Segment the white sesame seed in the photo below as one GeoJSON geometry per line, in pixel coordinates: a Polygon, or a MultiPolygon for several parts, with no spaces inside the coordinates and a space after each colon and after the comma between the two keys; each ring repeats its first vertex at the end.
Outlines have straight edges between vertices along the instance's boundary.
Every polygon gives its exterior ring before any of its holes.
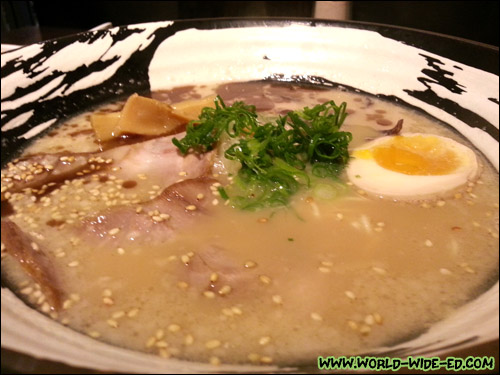
{"type": "Polygon", "coordinates": [[[265,275],[260,275],[259,278],[259,280],[263,283],[267,285],[271,283],[271,278],[265,275]]]}
{"type": "Polygon", "coordinates": [[[185,336],[184,340],[184,344],[187,346],[192,345],[194,342],[194,337],[190,334],[189,334],[185,336]]]}
{"type": "Polygon", "coordinates": [[[475,274],[476,273],[475,270],[468,266],[464,266],[466,267],[463,267],[464,271],[471,274],[475,274]]]}
{"type": "Polygon", "coordinates": [[[214,272],[210,275],[210,280],[212,283],[217,281],[218,279],[218,274],[214,272]]]}
{"type": "Polygon", "coordinates": [[[247,358],[252,362],[256,362],[260,360],[260,355],[255,353],[252,353],[248,354],[247,358]]]}
{"type": "Polygon", "coordinates": [[[267,356],[263,356],[261,357],[260,358],[260,362],[267,364],[272,363],[272,361],[273,361],[271,357],[267,356]]]}
{"type": "Polygon", "coordinates": [[[146,342],[145,346],[148,348],[150,348],[154,346],[156,342],[156,337],[153,336],[149,338],[146,342]]]}
{"type": "Polygon", "coordinates": [[[230,317],[232,317],[234,315],[233,311],[229,308],[223,308],[221,311],[223,315],[230,317]]]}
{"type": "Polygon", "coordinates": [[[375,319],[373,315],[370,314],[368,315],[364,318],[364,322],[368,325],[371,325],[375,324],[375,319]]]}
{"type": "Polygon", "coordinates": [[[442,207],[446,205],[446,202],[444,200],[441,200],[437,201],[436,205],[439,207],[442,207]]]}
{"type": "Polygon", "coordinates": [[[158,352],[158,355],[163,358],[170,358],[171,356],[171,355],[168,350],[164,349],[165,348],[160,348],[158,352]]]}
{"type": "Polygon", "coordinates": [[[111,316],[111,318],[115,319],[119,319],[124,317],[125,315],[125,311],[118,311],[114,312],[111,316]]]}
{"type": "Polygon", "coordinates": [[[219,289],[218,293],[221,295],[226,295],[230,293],[232,289],[229,285],[225,285],[220,289],[219,289]]]}
{"type": "Polygon", "coordinates": [[[186,255],[182,255],[181,257],[181,261],[186,264],[188,264],[190,260],[190,257],[186,255]]]}
{"type": "Polygon", "coordinates": [[[155,333],[155,337],[157,340],[161,340],[164,337],[165,333],[163,329],[158,329],[155,333]]]}
{"type": "Polygon", "coordinates": [[[272,297],[272,301],[277,304],[282,304],[283,302],[283,300],[281,296],[279,295],[273,295],[272,297]]]}
{"type": "Polygon", "coordinates": [[[269,343],[271,340],[272,339],[268,336],[264,336],[266,337],[261,337],[259,340],[259,344],[261,345],[265,345],[269,344],[269,343]]]}
{"type": "Polygon", "coordinates": [[[310,314],[311,318],[316,321],[321,321],[323,320],[322,316],[317,313],[314,312],[310,314]]]}
{"type": "Polygon", "coordinates": [[[232,308],[231,306],[231,311],[236,315],[242,315],[243,313],[243,312],[239,307],[235,306],[233,306],[232,308]]]}
{"type": "Polygon", "coordinates": [[[102,293],[102,296],[105,297],[111,297],[112,295],[112,291],[109,289],[104,289],[102,293]]]}
{"type": "Polygon", "coordinates": [[[28,295],[32,293],[33,292],[33,288],[31,287],[27,287],[20,290],[20,292],[21,294],[28,295]]]}
{"type": "Polygon", "coordinates": [[[117,247],[117,252],[119,255],[123,255],[125,254],[125,250],[123,248],[119,247],[118,249],[117,247]]]}
{"type": "Polygon", "coordinates": [[[31,244],[31,248],[35,251],[39,251],[40,249],[37,243],[33,242],[31,244]]]}
{"type": "Polygon", "coordinates": [[[376,323],[380,325],[381,324],[383,323],[383,319],[381,315],[379,313],[375,312],[374,314],[373,312],[373,316],[376,323]]]}
{"type": "Polygon", "coordinates": [[[370,326],[366,325],[362,325],[359,330],[363,335],[366,335],[370,333],[372,329],[371,328],[370,326]]]}
{"type": "Polygon", "coordinates": [[[355,321],[349,320],[348,319],[347,324],[352,330],[356,330],[358,329],[358,325],[355,321]]]}
{"type": "Polygon", "coordinates": [[[169,331],[174,333],[179,331],[182,328],[177,324],[170,324],[167,328],[169,331]]]}
{"type": "Polygon", "coordinates": [[[425,246],[428,247],[432,247],[433,245],[432,241],[428,239],[425,241],[425,246]]]}
{"type": "Polygon", "coordinates": [[[70,267],[77,267],[79,264],[79,262],[75,260],[76,261],[73,261],[67,264],[69,268],[70,267]]]}
{"type": "Polygon", "coordinates": [[[204,194],[200,193],[199,194],[198,193],[196,197],[199,201],[200,200],[204,198],[204,194]]]}
{"type": "Polygon", "coordinates": [[[110,235],[115,235],[119,233],[120,232],[120,228],[114,228],[108,231],[109,236],[110,235]]]}
{"type": "Polygon", "coordinates": [[[444,268],[440,268],[440,273],[444,275],[450,275],[453,273],[448,269],[444,268]]]}
{"type": "Polygon", "coordinates": [[[127,317],[132,318],[138,315],[139,311],[139,309],[137,308],[135,308],[131,310],[127,313],[127,317]]]}
{"type": "Polygon", "coordinates": [[[194,205],[189,205],[184,208],[189,211],[193,211],[197,210],[197,207],[194,205]]]}
{"type": "Polygon", "coordinates": [[[93,338],[98,338],[102,335],[97,331],[90,331],[89,333],[88,331],[88,336],[92,337],[93,338]]]}
{"type": "Polygon", "coordinates": [[[63,302],[62,308],[65,310],[69,309],[72,306],[73,302],[72,300],[68,299],[63,302]]]}
{"type": "Polygon", "coordinates": [[[32,293],[32,297],[37,298],[39,298],[42,294],[41,290],[37,290],[32,293]]]}
{"type": "Polygon", "coordinates": [[[117,328],[118,326],[119,325],[117,321],[112,319],[108,319],[106,322],[109,326],[113,328],[117,328]]]}
{"type": "Polygon", "coordinates": [[[204,290],[203,295],[207,298],[213,299],[215,297],[215,293],[211,291],[205,291],[204,290]]]}
{"type": "Polygon", "coordinates": [[[187,176],[187,172],[183,171],[182,171],[177,174],[180,176],[187,176]]]}
{"type": "Polygon", "coordinates": [[[222,343],[218,340],[210,340],[205,343],[205,347],[208,349],[213,349],[218,348],[221,344],[222,343]]]}
{"type": "Polygon", "coordinates": [[[347,290],[346,292],[345,290],[345,295],[350,299],[354,300],[356,298],[355,294],[351,291],[347,290]]]}
{"type": "Polygon", "coordinates": [[[244,267],[247,268],[253,268],[257,266],[256,262],[249,260],[244,263],[244,267]]]}
{"type": "Polygon", "coordinates": [[[219,200],[215,198],[215,199],[212,200],[212,205],[216,206],[217,205],[219,204],[219,200]]]}
{"type": "Polygon", "coordinates": [[[387,271],[385,269],[378,267],[372,267],[372,270],[377,273],[381,275],[383,275],[387,274],[387,271]]]}
{"type": "Polygon", "coordinates": [[[318,270],[322,273],[330,273],[331,271],[331,269],[327,267],[319,267],[318,270]]]}
{"type": "Polygon", "coordinates": [[[221,364],[221,360],[217,357],[216,356],[212,356],[211,358],[210,356],[209,362],[211,365],[218,366],[221,364]]]}
{"type": "Polygon", "coordinates": [[[160,348],[164,348],[168,347],[168,343],[165,341],[158,341],[155,343],[155,347],[160,348]]]}
{"type": "Polygon", "coordinates": [[[103,299],[103,303],[106,305],[113,305],[114,303],[113,299],[112,299],[109,297],[104,297],[103,299]]]}

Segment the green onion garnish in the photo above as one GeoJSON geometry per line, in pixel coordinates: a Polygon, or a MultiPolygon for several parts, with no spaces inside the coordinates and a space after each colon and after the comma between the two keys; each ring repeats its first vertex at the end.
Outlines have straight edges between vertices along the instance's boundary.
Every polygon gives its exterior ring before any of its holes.
{"type": "Polygon", "coordinates": [[[231,184],[218,191],[224,200],[230,199],[232,206],[250,210],[288,205],[291,196],[303,186],[310,187],[312,176],[323,178],[337,178],[349,160],[348,145],[352,138],[351,133],[339,130],[346,116],[346,103],[337,106],[333,100],[310,108],[306,107],[300,111],[291,111],[286,116],[281,116],[274,122],[260,123],[255,112],[255,107],[241,102],[236,102],[231,106],[226,106],[221,98],[217,97],[215,101],[215,108],[204,108],[198,120],[192,121],[188,124],[185,137],[180,140],[174,138],[173,142],[184,155],[190,152],[204,153],[213,150],[223,133],[238,140],[225,150],[224,155],[227,159],[241,162],[241,168],[231,184]]]}

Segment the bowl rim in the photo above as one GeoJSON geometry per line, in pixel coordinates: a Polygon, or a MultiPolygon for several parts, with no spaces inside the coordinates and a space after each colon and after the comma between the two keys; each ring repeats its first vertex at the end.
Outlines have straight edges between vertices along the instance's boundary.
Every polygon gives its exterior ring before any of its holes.
{"type": "MultiPolygon", "coordinates": [[[[164,22],[171,22],[182,25],[195,25],[202,26],[207,29],[243,28],[269,26],[274,27],[296,25],[312,27],[335,27],[359,29],[379,32],[384,36],[403,42],[410,36],[419,36],[424,38],[412,39],[408,44],[441,55],[443,50],[441,43],[436,43],[437,39],[459,44],[480,50],[489,51],[485,53],[499,54],[499,47],[473,40],[447,34],[426,30],[397,25],[373,22],[350,20],[335,20],[318,18],[302,17],[218,17],[215,18],[203,18],[175,19],[171,20],[124,24],[117,25],[107,29],[95,30],[89,30],[57,37],[26,45],[20,45],[16,49],[25,47],[34,44],[42,44],[53,41],[70,39],[86,33],[101,33],[114,28],[125,28],[137,25],[156,24],[164,22]],[[403,31],[411,34],[402,38],[396,38],[394,34],[403,31]]],[[[467,59],[471,64],[467,64],[497,75],[499,74],[498,57],[496,61],[496,69],[485,69],[475,66],[473,62],[481,64],[481,60],[475,55],[473,59],[467,59]]],[[[1,53],[7,53],[13,50],[9,50],[1,53]]],[[[459,62],[468,63],[463,61],[457,60],[459,62]]],[[[451,56],[444,56],[453,59],[451,56]]],[[[183,27],[187,29],[191,27],[183,27]]]]}

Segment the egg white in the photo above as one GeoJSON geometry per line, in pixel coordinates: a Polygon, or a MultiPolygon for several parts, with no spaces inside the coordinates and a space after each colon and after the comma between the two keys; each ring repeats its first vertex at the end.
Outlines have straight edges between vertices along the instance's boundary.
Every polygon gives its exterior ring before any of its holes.
{"type": "MultiPolygon", "coordinates": [[[[354,185],[363,190],[381,197],[408,199],[427,197],[451,191],[465,184],[476,177],[478,173],[478,164],[476,155],[471,149],[449,138],[435,135],[416,133],[400,134],[404,137],[423,136],[429,136],[440,139],[448,150],[453,151],[460,161],[460,165],[451,173],[444,175],[409,175],[386,169],[378,164],[374,159],[366,159],[353,157],[350,161],[346,171],[349,179],[354,185]]],[[[367,143],[353,150],[353,154],[356,150],[366,150],[373,149],[389,140],[395,136],[385,136],[367,143]]]]}

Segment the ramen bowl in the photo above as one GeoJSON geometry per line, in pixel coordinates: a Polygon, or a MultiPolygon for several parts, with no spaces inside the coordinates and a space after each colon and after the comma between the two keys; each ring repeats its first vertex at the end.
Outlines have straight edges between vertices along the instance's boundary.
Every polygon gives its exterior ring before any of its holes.
{"type": "MultiPolygon", "coordinates": [[[[105,102],[137,92],[157,91],[183,86],[263,80],[342,88],[395,102],[419,111],[440,121],[470,141],[499,172],[498,49],[464,40],[413,30],[388,26],[315,20],[221,20],[171,21],[122,26],[39,43],[2,53],[2,164],[15,158],[25,146],[71,116],[105,102]]],[[[109,345],[65,327],[26,305],[9,289],[2,287],[2,347],[38,358],[101,371],[148,373],[227,372],[311,371],[316,368],[315,362],[305,367],[263,365],[251,366],[223,364],[218,366],[162,358],[109,345]]],[[[425,333],[389,347],[380,347],[367,355],[402,357],[420,355],[430,357],[498,340],[499,320],[499,285],[497,280],[487,291],[456,310],[451,316],[431,326],[425,333]]]]}

